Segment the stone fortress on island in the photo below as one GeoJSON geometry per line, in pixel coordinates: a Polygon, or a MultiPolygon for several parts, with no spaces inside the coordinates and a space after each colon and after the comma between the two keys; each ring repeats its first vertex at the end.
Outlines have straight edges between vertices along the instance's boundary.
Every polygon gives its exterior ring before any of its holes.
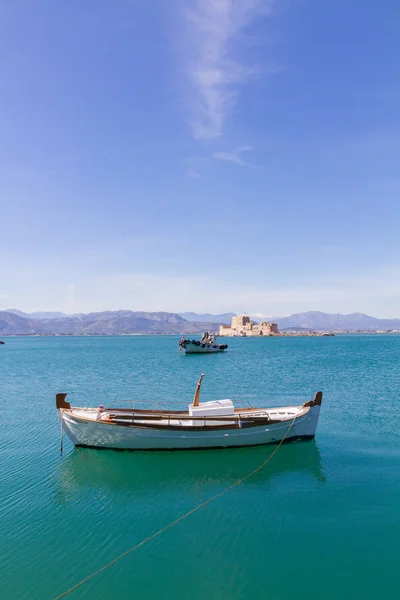
{"type": "Polygon", "coordinates": [[[219,336],[269,336],[279,334],[277,323],[264,322],[258,323],[253,322],[247,315],[237,315],[232,318],[231,326],[227,325],[221,325],[219,329],[219,336]]]}

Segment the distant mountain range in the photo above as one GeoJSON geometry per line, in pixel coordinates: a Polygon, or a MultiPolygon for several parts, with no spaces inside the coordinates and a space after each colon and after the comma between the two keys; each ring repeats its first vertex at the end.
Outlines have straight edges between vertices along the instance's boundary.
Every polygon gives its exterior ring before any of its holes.
{"type": "Polygon", "coordinates": [[[176,313],[156,312],[110,311],[95,313],[75,315],[50,316],[58,313],[33,313],[47,316],[40,318],[33,318],[32,316],[13,309],[13,311],[0,311],[0,335],[26,334],[71,335],[112,335],[138,333],[189,334],[201,333],[205,330],[213,330],[218,329],[220,322],[199,322],[186,320],[176,313]]]}
{"type": "MultiPolygon", "coordinates": [[[[146,312],[136,312],[124,310],[72,315],[55,312],[39,312],[27,314],[16,309],[0,312],[0,335],[46,335],[110,335],[144,333],[177,334],[197,334],[207,330],[216,331],[221,324],[230,323],[233,313],[225,313],[218,315],[190,313],[146,312]]],[[[360,313],[345,315],[311,311],[287,316],[270,318],[271,322],[277,322],[280,330],[307,331],[363,331],[400,330],[400,319],[379,319],[360,313]]]]}
{"type": "MultiPolygon", "coordinates": [[[[254,317],[249,315],[252,320],[258,322],[261,320],[278,323],[279,329],[283,331],[290,329],[294,331],[368,331],[400,329],[400,319],[380,319],[361,313],[354,313],[346,315],[338,314],[333,314],[316,311],[310,311],[308,312],[298,313],[282,317],[277,316],[273,317],[254,317]]],[[[217,315],[188,312],[179,314],[184,318],[199,322],[203,321],[214,322],[221,322],[230,324],[231,320],[235,313],[225,313],[217,315]]]]}
{"type": "Polygon", "coordinates": [[[77,315],[68,315],[64,313],[60,312],[41,312],[25,313],[17,309],[6,309],[5,313],[6,312],[12,313],[19,316],[26,318],[37,319],[53,319],[73,316],[77,315]]]}
{"type": "Polygon", "coordinates": [[[225,313],[214,315],[209,313],[201,314],[196,313],[192,312],[185,312],[183,313],[178,313],[181,317],[189,321],[217,323],[231,324],[232,317],[234,317],[236,313],[225,313]]]}
{"type": "Polygon", "coordinates": [[[293,328],[316,331],[366,331],[389,330],[400,330],[400,319],[380,319],[361,313],[354,313],[346,315],[338,314],[332,314],[315,311],[298,313],[283,317],[276,317],[272,320],[278,323],[279,329],[282,330],[293,328]]]}

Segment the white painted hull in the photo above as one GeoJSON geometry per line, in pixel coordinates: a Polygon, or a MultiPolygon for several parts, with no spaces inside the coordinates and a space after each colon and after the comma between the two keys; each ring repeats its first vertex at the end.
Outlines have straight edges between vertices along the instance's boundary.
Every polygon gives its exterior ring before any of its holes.
{"type": "Polygon", "coordinates": [[[279,414],[287,413],[282,421],[247,427],[239,427],[222,429],[204,428],[200,426],[172,429],[167,427],[153,428],[151,426],[121,425],[104,420],[95,420],[94,414],[98,410],[88,409],[85,418],[83,409],[58,410],[64,431],[75,445],[99,448],[134,450],[176,450],[239,447],[260,445],[280,442],[285,437],[285,441],[302,438],[310,439],[315,436],[320,409],[317,404],[307,409],[303,407],[285,407],[277,409],[268,409],[268,412],[279,414]],[[293,420],[297,414],[301,415],[293,420]]]}
{"type": "Polygon", "coordinates": [[[212,345],[208,345],[200,344],[198,347],[196,344],[190,343],[186,343],[186,348],[184,348],[185,355],[186,354],[211,353],[222,352],[223,352],[227,349],[225,348],[219,348],[218,346],[214,347],[212,345]]]}

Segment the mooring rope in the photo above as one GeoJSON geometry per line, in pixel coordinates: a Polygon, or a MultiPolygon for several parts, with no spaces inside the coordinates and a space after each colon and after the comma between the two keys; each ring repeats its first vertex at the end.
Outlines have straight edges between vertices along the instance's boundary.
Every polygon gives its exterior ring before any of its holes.
{"type": "Polygon", "coordinates": [[[60,423],[60,453],[62,456],[63,450],[63,418],[61,414],[60,423]]]}
{"type": "Polygon", "coordinates": [[[60,600],[94,577],[137,549],[149,542],[202,508],[209,504],[254,475],[267,465],[267,464],[277,452],[283,443],[292,427],[298,415],[294,415],[291,423],[282,439],[267,459],[255,469],[246,475],[205,501],[196,506],[192,509],[156,532],[143,540],[120,555],[96,571],[91,574],[57,597],[55,600],[60,600]]]}

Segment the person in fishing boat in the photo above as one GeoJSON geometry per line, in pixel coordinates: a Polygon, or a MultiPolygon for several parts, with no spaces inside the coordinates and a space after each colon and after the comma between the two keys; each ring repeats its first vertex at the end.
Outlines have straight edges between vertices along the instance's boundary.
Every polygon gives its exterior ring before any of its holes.
{"type": "Polygon", "coordinates": [[[201,339],[201,343],[204,344],[208,344],[213,343],[213,337],[208,330],[203,335],[201,339]]]}

